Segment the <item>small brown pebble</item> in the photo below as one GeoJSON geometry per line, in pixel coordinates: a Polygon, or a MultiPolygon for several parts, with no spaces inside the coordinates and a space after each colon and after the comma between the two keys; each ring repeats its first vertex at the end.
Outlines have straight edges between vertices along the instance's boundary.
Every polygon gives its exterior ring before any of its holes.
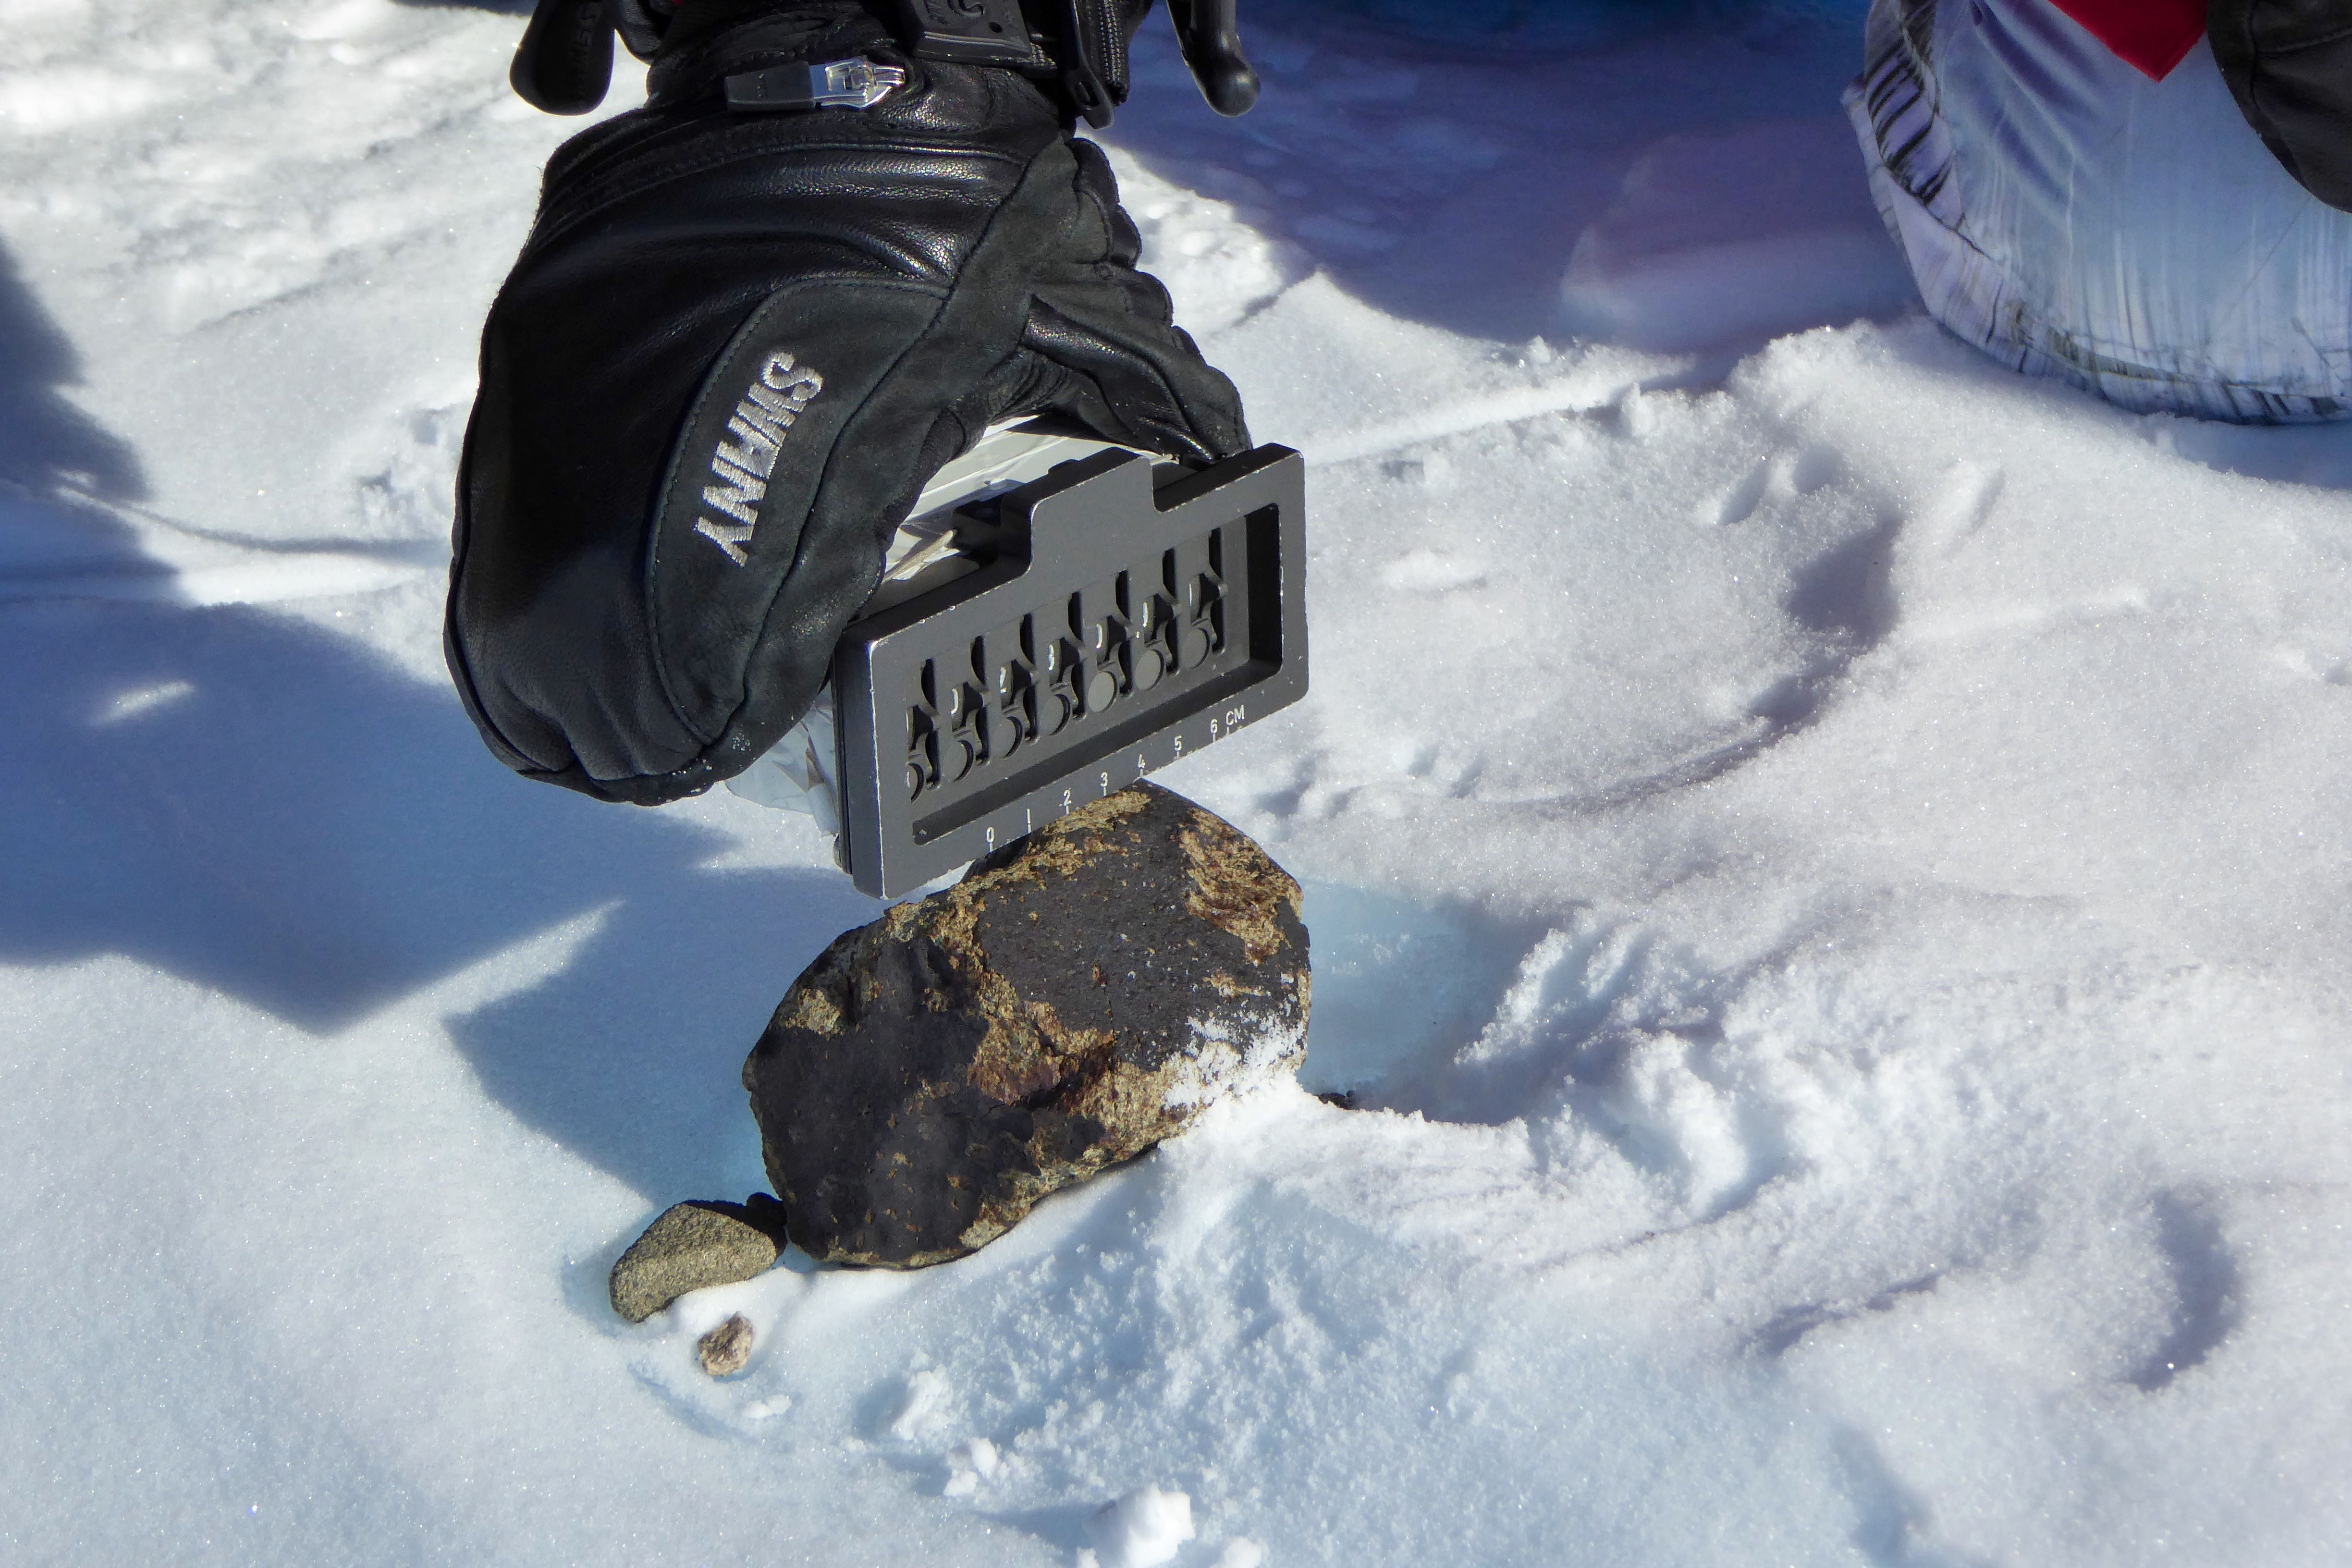
{"type": "Polygon", "coordinates": [[[708,1373],[714,1377],[726,1377],[741,1371],[748,1362],[753,1344],[754,1334],[751,1323],[740,1313],[731,1316],[701,1338],[697,1348],[700,1363],[708,1373]]]}

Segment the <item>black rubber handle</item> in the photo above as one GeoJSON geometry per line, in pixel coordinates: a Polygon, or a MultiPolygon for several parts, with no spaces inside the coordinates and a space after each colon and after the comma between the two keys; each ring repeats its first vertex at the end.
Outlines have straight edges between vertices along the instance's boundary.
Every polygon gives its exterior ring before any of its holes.
{"type": "Polygon", "coordinates": [[[613,68],[614,29],[604,0],[539,0],[510,68],[509,82],[520,98],[543,111],[565,116],[587,113],[600,105],[609,88],[613,68]]]}
{"type": "Polygon", "coordinates": [[[1258,75],[1244,56],[1238,34],[1235,0],[1168,0],[1181,52],[1206,100],[1219,114],[1232,118],[1247,112],[1257,101],[1261,86],[1258,75]]]}

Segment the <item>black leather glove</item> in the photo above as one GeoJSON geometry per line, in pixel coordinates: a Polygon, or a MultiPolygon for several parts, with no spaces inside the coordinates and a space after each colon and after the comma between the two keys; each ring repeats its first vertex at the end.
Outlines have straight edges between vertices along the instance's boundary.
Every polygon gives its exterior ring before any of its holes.
{"type": "Polygon", "coordinates": [[[908,59],[862,5],[690,0],[662,34],[648,107],[593,127],[550,161],[535,229],[489,313],[460,480],[446,645],[456,684],[491,749],[518,771],[607,799],[652,805],[698,792],[749,765],[797,719],[825,680],[835,641],[878,581],[886,542],[929,476],[998,420],[1054,409],[1108,437],[1199,463],[1249,448],[1237,393],[1176,326],[1165,289],[1134,267],[1139,243],[1100,150],[1069,134],[1070,107],[1016,70],[908,59]],[[856,58],[906,72],[907,81],[871,109],[730,110],[723,80],[791,62],[856,58]]]}

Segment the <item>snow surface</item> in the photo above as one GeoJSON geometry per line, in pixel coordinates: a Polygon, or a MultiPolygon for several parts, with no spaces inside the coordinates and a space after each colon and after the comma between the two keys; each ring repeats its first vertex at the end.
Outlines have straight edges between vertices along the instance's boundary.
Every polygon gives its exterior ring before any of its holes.
{"type": "Polygon", "coordinates": [[[785,1267],[627,1327],[604,1305],[605,1270],[661,1207],[762,1184],[737,1066],[789,979],[836,931],[871,917],[809,826],[720,793],[656,814],[604,806],[512,778],[482,751],[446,686],[436,643],[448,495],[479,315],[527,225],[538,163],[566,132],[505,93],[516,11],[357,0],[289,9],[203,0],[0,0],[0,1559],[9,1563],[1103,1564],[2303,1564],[2352,1559],[2352,1084],[2347,1084],[2352,835],[2352,429],[2243,430],[2125,416],[1981,361],[1920,320],[1838,119],[1859,18],[1841,5],[1516,7],[1378,5],[1249,6],[1265,102],[1232,124],[1201,108],[1155,21],[1112,146],[1158,268],[1268,437],[1311,458],[1315,694],[1165,776],[1259,837],[1309,885],[1318,993],[1306,1089],[1242,1101],[961,1263],[912,1277],[785,1267]],[[759,1334],[748,1370],[715,1383],[692,1363],[696,1335],[739,1310],[759,1334]]]}

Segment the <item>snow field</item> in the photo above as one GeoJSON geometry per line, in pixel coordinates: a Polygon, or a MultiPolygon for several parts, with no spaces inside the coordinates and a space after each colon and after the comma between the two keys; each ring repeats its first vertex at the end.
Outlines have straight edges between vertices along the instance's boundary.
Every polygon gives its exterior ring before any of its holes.
{"type": "Polygon", "coordinates": [[[611,1261],[667,1203],[764,1184],[735,1073],[783,986],[835,931],[871,917],[808,825],[719,794],[657,813],[623,812],[511,779],[479,750],[438,664],[447,503],[479,315],[525,227],[538,163],[566,132],[504,95],[517,13],[358,0],[297,16],[242,5],[11,4],[0,206],[0,1558],[33,1563],[959,1563],[1252,1568],[1305,1563],[2334,1563],[2352,1546],[2346,942],[2352,665],[2352,434],[2139,420],[2002,373],[1918,321],[1842,134],[1857,20],[1828,6],[1696,5],[1634,29],[1622,6],[1561,7],[1532,31],[1463,37],[1393,7],[1269,5],[1247,20],[1266,101],[1230,124],[1201,110],[1155,19],[1111,147],[1158,270],[1255,423],[1310,458],[1315,693],[1168,776],[1263,841],[1307,884],[1317,999],[1305,1087],[1263,1090],[955,1266],[907,1277],[783,1266],[628,1327],[604,1304],[611,1261]],[[735,1311],[757,1334],[740,1376],[705,1376],[693,1342],[735,1311]]]}

